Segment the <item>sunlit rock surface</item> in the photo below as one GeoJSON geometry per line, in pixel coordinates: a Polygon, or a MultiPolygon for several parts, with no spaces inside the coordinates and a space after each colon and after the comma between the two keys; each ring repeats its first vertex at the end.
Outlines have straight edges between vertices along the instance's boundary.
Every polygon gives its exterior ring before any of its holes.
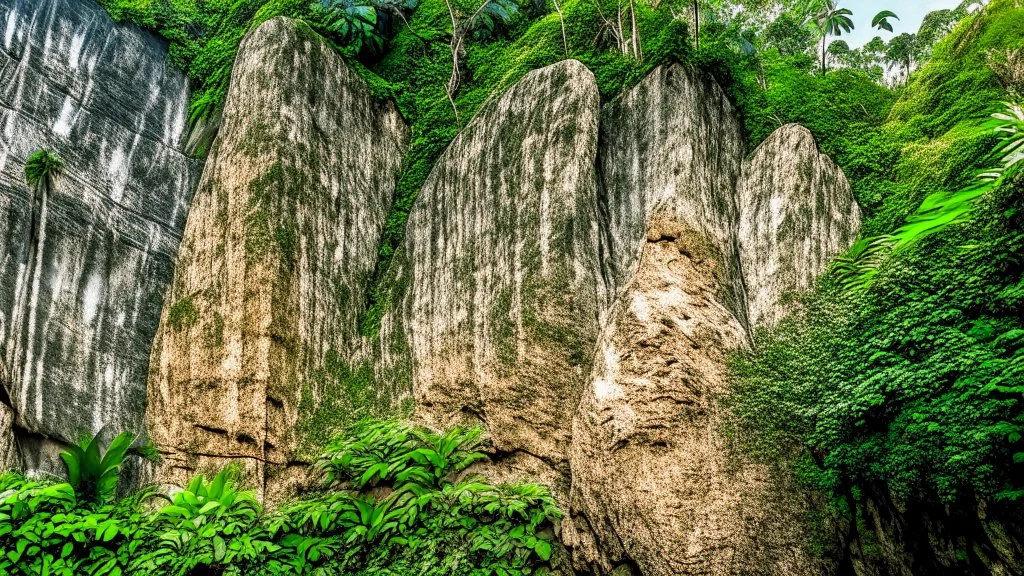
{"type": "Polygon", "coordinates": [[[259,489],[268,484],[271,499],[289,483],[288,465],[304,462],[304,442],[316,432],[324,400],[339,414],[354,407],[344,402],[347,358],[356,344],[366,282],[375,265],[380,234],[391,203],[406,144],[407,128],[393,107],[373,100],[364,81],[346,67],[340,55],[303,24],[280,17],[263,24],[243,41],[234,68],[222,124],[193,203],[153,351],[149,393],[150,431],[164,459],[158,478],[180,484],[197,470],[215,469],[232,460],[241,463],[259,489]]]}
{"type": "Polygon", "coordinates": [[[603,208],[607,215],[603,237],[609,239],[604,262],[616,290],[629,283],[641,253],[650,220],[655,215],[668,218],[702,234],[716,255],[721,301],[746,325],[745,299],[735,242],[738,211],[735,192],[745,151],[745,145],[740,124],[733,107],[722,90],[710,75],[679,64],[658,68],[602,111],[600,165],[603,191],[603,208]]]}
{"type": "Polygon", "coordinates": [[[600,165],[611,247],[605,265],[615,285],[614,298],[605,310],[591,378],[575,417],[572,436],[570,517],[564,532],[578,566],[603,573],[622,567],[635,567],[644,575],[764,573],[813,574],[821,572],[804,549],[801,501],[764,467],[747,461],[725,434],[721,399],[729,392],[727,354],[749,345],[747,298],[737,239],[740,219],[737,191],[745,148],[737,116],[721,89],[707,74],[677,65],[659,69],[602,111],[600,165]]]}
{"type": "Polygon", "coordinates": [[[851,187],[841,169],[828,157],[819,152],[812,134],[802,126],[791,124],[779,128],[766,139],[744,163],[737,196],[740,214],[738,243],[748,301],[749,319],[751,326],[776,324],[786,310],[780,303],[788,292],[810,290],[815,278],[823,272],[832,258],[848,248],[856,238],[860,225],[860,211],[853,197],[851,187]]]}
{"type": "MultiPolygon", "coordinates": [[[[498,465],[487,471],[505,481],[529,477],[550,483],[569,513],[561,532],[577,568],[602,573],[633,566],[646,575],[760,573],[817,574],[822,569],[809,556],[801,528],[805,502],[769,470],[746,460],[725,433],[721,398],[728,393],[727,356],[750,343],[745,277],[765,278],[763,271],[742,268],[740,186],[746,151],[739,122],[725,94],[707,74],[679,65],[656,69],[636,87],[598,112],[594,79],[579,63],[568,61],[530,73],[473,119],[440,159],[415,203],[403,246],[391,271],[391,308],[381,327],[378,375],[407,373],[417,420],[439,427],[462,421],[483,423],[493,443],[498,465]]],[[[752,157],[744,188],[749,219],[772,202],[760,198],[776,186],[802,186],[808,198],[849,193],[849,185],[830,192],[842,174],[792,184],[761,166],[763,153],[752,157]]],[[[792,273],[766,284],[780,293],[807,286],[821,267],[801,261],[789,264],[792,273]]],[[[771,242],[779,252],[808,241],[803,235],[830,226],[816,221],[831,214],[812,210],[808,224],[771,242]]],[[[786,153],[778,169],[823,170],[815,148],[815,157],[786,153]]],[[[763,311],[777,305],[775,293],[754,287],[763,311]]],[[[801,195],[791,192],[789,211],[804,212],[801,195]]],[[[849,220],[834,225],[852,239],[857,222],[849,220]]]]}
{"type": "Polygon", "coordinates": [[[77,440],[79,435],[103,428],[142,432],[150,347],[200,165],[182,153],[189,94],[185,77],[168,63],[164,45],[134,27],[116,25],[98,5],[88,0],[0,0],[0,355],[3,367],[0,380],[13,408],[15,424],[30,469],[56,467],[52,448],[42,452],[36,447],[77,440]],[[66,165],[43,209],[37,257],[26,261],[32,192],[25,183],[24,166],[27,157],[41,146],[54,150],[66,165]]]}
{"type": "Polygon", "coordinates": [[[410,216],[404,245],[396,260],[394,306],[381,331],[390,367],[407,358],[418,420],[440,426],[461,420],[484,422],[498,450],[513,468],[549,474],[564,484],[571,418],[590,367],[604,285],[600,273],[595,167],[599,98],[593,74],[577,61],[569,60],[532,72],[480,112],[449,147],[430,174],[410,216]]]}
{"type": "Polygon", "coordinates": [[[804,506],[799,492],[780,483],[766,467],[746,461],[725,433],[721,399],[729,390],[727,355],[748,342],[744,327],[721,299],[720,256],[705,236],[679,221],[657,217],[650,222],[639,261],[602,335],[593,379],[585,394],[573,428],[571,519],[567,522],[566,539],[586,567],[603,574],[620,565],[634,565],[646,576],[686,574],[821,574],[804,548],[807,538],[802,529],[804,506]]]}

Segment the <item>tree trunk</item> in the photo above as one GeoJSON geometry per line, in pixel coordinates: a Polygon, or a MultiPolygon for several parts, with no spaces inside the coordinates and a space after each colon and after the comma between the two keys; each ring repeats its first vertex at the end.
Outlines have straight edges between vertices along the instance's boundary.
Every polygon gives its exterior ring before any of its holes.
{"type": "Polygon", "coordinates": [[[569,55],[567,42],[567,38],[565,25],[564,16],[560,7],[558,0],[553,0],[554,5],[555,9],[559,16],[560,22],[563,41],[564,52],[566,57],[569,55]]]}
{"type": "Polygon", "coordinates": [[[634,0],[630,0],[631,23],[632,33],[632,37],[631,39],[634,56],[638,62],[642,62],[643,59],[642,48],[640,41],[635,12],[635,5],[634,0]]]}
{"type": "Polygon", "coordinates": [[[700,30],[699,15],[699,9],[698,0],[694,0],[692,4],[694,23],[694,38],[695,50],[699,50],[699,34],[700,30]]]}
{"type": "Polygon", "coordinates": [[[821,58],[821,74],[824,78],[826,71],[826,44],[827,34],[823,33],[822,45],[821,58]]]}

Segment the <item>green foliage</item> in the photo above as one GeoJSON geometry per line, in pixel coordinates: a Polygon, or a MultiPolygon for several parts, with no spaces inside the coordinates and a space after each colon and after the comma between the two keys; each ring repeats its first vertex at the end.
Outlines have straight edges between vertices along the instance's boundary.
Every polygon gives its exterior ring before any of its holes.
{"type": "Polygon", "coordinates": [[[1018,47],[1022,38],[1005,33],[1008,26],[1020,26],[1024,11],[1011,3],[996,3],[961,22],[934,48],[931,61],[912,75],[884,124],[864,127],[861,138],[840,143],[838,156],[867,212],[866,235],[838,260],[812,293],[798,298],[796,311],[777,326],[756,334],[756,351],[734,359],[736,393],[730,400],[741,436],[752,453],[789,470],[815,488],[834,496],[868,492],[895,500],[897,506],[911,502],[973,503],[978,499],[1020,502],[1024,497],[1024,430],[1024,395],[1018,384],[1023,378],[1024,235],[1021,225],[1024,185],[1019,166],[1023,115],[1011,104],[989,122],[979,120],[1005,95],[985,61],[986,50],[1018,47]]]}
{"type": "Polygon", "coordinates": [[[1019,105],[1005,102],[1006,112],[992,114],[992,121],[985,124],[988,129],[1006,135],[989,157],[996,167],[981,173],[973,183],[953,193],[938,192],[927,197],[915,213],[909,216],[904,224],[893,233],[859,240],[847,254],[837,259],[833,271],[846,290],[863,290],[869,287],[878,269],[885,264],[888,254],[897,254],[920,242],[929,236],[944,231],[950,226],[968,219],[978,200],[989,194],[1003,183],[1003,177],[1024,159],[1021,148],[1024,143],[1024,113],[1019,105]]]}
{"type": "Polygon", "coordinates": [[[56,176],[63,168],[63,161],[58,157],[54,151],[43,148],[34,152],[27,158],[24,170],[26,182],[29,187],[34,188],[46,182],[56,176]]]}
{"type": "Polygon", "coordinates": [[[100,0],[100,4],[119,22],[131,22],[153,31],[169,41],[169,57],[192,81],[194,89],[190,106],[190,125],[199,126],[216,120],[226,98],[233,63],[242,39],[246,33],[277,15],[303,19],[318,32],[341,45],[349,54],[372,53],[383,48],[384,40],[379,23],[381,13],[387,11],[395,13],[407,7],[396,2],[362,0],[207,0],[200,2],[180,0],[100,0]]]}
{"type": "Polygon", "coordinates": [[[396,421],[361,420],[332,442],[316,466],[323,475],[323,490],[266,512],[250,492],[240,489],[235,471],[226,468],[210,480],[199,474],[160,508],[152,505],[157,493],[151,488],[116,503],[85,503],[69,483],[34,482],[12,473],[0,477],[0,572],[14,576],[34,574],[314,575],[327,574],[522,575],[542,573],[553,551],[552,523],[562,517],[547,489],[533,484],[491,485],[478,476],[465,474],[467,466],[487,458],[480,451],[480,430],[456,428],[441,435],[396,421]]]}
{"type": "Polygon", "coordinates": [[[868,291],[846,292],[832,276],[803,301],[800,311],[775,329],[757,335],[757,354],[743,356],[735,362],[737,381],[736,411],[748,430],[758,430],[757,436],[750,435],[755,452],[787,462],[803,452],[814,457],[816,474],[804,475],[830,491],[850,486],[883,486],[901,499],[1019,498],[1023,495],[1020,471],[1024,417],[1024,396],[1020,387],[1024,356],[1024,277],[1022,273],[1024,188],[1019,175],[1006,180],[984,200],[973,219],[948,227],[943,235],[933,235],[899,253],[879,269],[868,291]]]}
{"type": "Polygon", "coordinates": [[[899,20],[898,16],[894,12],[887,10],[883,10],[878,13],[872,18],[871,25],[873,27],[881,30],[885,30],[889,32],[893,32],[893,28],[891,22],[888,21],[891,18],[899,20]]]}
{"type": "Polygon", "coordinates": [[[100,435],[85,439],[78,445],[72,445],[59,455],[65,465],[68,476],[68,482],[74,490],[77,499],[84,502],[105,503],[112,501],[116,497],[117,486],[124,459],[130,450],[134,435],[124,431],[112,440],[105,452],[101,456],[100,435]]]}

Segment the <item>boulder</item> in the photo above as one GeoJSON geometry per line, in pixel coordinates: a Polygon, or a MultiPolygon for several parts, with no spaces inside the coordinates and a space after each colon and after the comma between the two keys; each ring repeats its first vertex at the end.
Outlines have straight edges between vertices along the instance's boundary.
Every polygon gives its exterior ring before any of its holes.
{"type": "Polygon", "coordinates": [[[853,197],[851,186],[840,168],[827,156],[819,152],[813,136],[805,127],[790,123],[774,131],[744,163],[738,189],[739,220],[738,243],[748,301],[750,326],[774,325],[785,312],[785,306],[780,305],[788,293],[812,289],[814,278],[824,272],[832,258],[847,249],[856,239],[860,226],[860,210],[853,197]]]}
{"type": "Polygon", "coordinates": [[[409,131],[393,106],[373,99],[366,84],[327,43],[303,23],[275,17],[245,37],[235,63],[221,127],[207,163],[186,226],[172,285],[167,294],[152,354],[148,412],[151,435],[164,458],[157,478],[180,485],[197,471],[212,471],[230,462],[240,463],[259,492],[275,500],[296,480],[290,469],[300,470],[324,438],[324,420],[377,401],[375,389],[358,389],[358,371],[346,363],[359,342],[359,322],[367,280],[374,270],[380,238],[402,164],[409,131]]]}

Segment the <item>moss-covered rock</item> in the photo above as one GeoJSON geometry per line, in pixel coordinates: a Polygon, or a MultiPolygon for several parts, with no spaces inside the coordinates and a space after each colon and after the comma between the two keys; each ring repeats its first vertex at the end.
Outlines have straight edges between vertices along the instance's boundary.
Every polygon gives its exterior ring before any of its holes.
{"type": "MultiPolygon", "coordinates": [[[[294,482],[290,465],[309,457],[333,426],[351,421],[351,413],[364,403],[367,385],[353,386],[366,371],[344,369],[359,346],[358,324],[367,278],[373,272],[379,238],[391,203],[406,144],[408,131],[394,107],[375,101],[364,81],[346,66],[341,56],[307,27],[281,17],[264,23],[244,40],[235,65],[221,129],[190,212],[173,285],[154,348],[149,388],[150,433],[165,457],[159,477],[180,483],[198,468],[214,467],[238,460],[272,499],[294,482]]],[[[375,389],[380,405],[397,405],[397,398],[375,389]]]]}

